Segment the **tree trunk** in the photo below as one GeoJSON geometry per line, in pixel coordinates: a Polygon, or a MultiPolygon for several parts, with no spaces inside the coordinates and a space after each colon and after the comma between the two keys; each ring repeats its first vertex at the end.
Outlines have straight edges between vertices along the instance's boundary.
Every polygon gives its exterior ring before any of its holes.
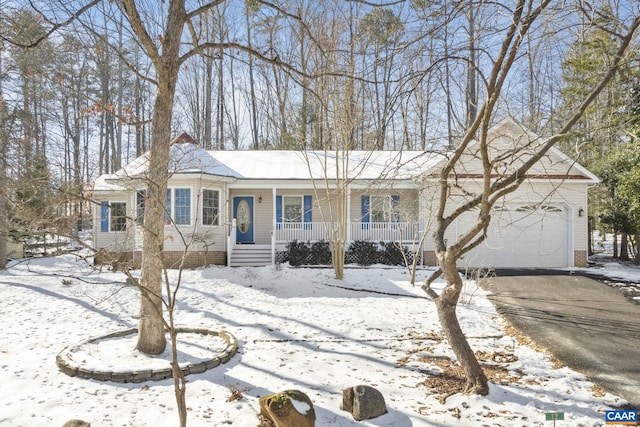
{"type": "Polygon", "coordinates": [[[439,320],[446,338],[465,374],[466,384],[464,393],[472,394],[487,395],[489,392],[488,381],[482,369],[461,328],[457,318],[456,311],[457,304],[463,284],[462,280],[457,270],[455,261],[445,260],[441,262],[441,266],[447,285],[435,301],[439,320]]]}
{"type": "MultiPolygon", "coordinates": [[[[188,410],[186,402],[186,382],[185,375],[179,364],[177,345],[177,332],[172,317],[170,322],[171,326],[171,352],[172,356],[171,361],[172,374],[174,382],[174,391],[178,408],[180,427],[187,427],[187,418],[188,410]]],[[[173,306],[170,310],[170,316],[172,316],[173,306]]]]}
{"type": "Polygon", "coordinates": [[[165,350],[166,344],[164,325],[162,317],[162,285],[164,228],[165,224],[164,220],[169,160],[171,111],[173,99],[173,92],[169,93],[160,87],[156,99],[152,122],[152,142],[150,151],[147,196],[144,215],[144,232],[141,264],[140,301],[140,320],[138,330],[138,340],[136,348],[140,351],[149,354],[160,354],[165,350]]]}
{"type": "MultiPolygon", "coordinates": [[[[173,106],[176,84],[180,66],[179,55],[180,36],[185,17],[184,4],[179,1],[171,4],[162,56],[156,58],[156,68],[158,83],[151,124],[151,143],[147,181],[147,197],[145,205],[143,247],[142,253],[140,290],[141,294],[137,350],[149,354],[160,354],[166,349],[166,341],[164,323],[162,315],[163,308],[162,291],[163,253],[165,219],[165,211],[171,139],[171,129],[173,106]]],[[[130,1],[125,0],[126,9],[134,10],[135,6],[130,1]]]]}
{"type": "Polygon", "coordinates": [[[631,258],[629,258],[628,247],[628,238],[627,233],[623,232],[621,235],[620,251],[620,255],[619,259],[622,261],[627,261],[631,258]]]}
{"type": "MultiPolygon", "coordinates": [[[[7,264],[7,245],[8,231],[6,195],[6,158],[9,144],[8,141],[9,135],[6,127],[5,118],[5,105],[0,103],[0,269],[5,269],[7,264]]],[[[3,99],[2,86],[3,69],[2,66],[2,57],[0,54],[0,99],[3,99]]],[[[0,48],[4,47],[2,42],[0,42],[0,48]]]]}
{"type": "MultiPolygon", "coordinates": [[[[8,229],[6,217],[6,200],[4,192],[0,189],[0,269],[5,269],[7,265],[8,247],[7,248],[8,238],[8,229]]],[[[5,178],[1,177],[2,181],[2,186],[4,189],[4,179],[5,178]]],[[[4,172],[0,172],[1,175],[4,172]]],[[[2,162],[1,158],[0,162],[2,162]]]]}
{"type": "MultiPolygon", "coordinates": [[[[213,50],[209,48],[208,53],[209,54],[204,56],[205,68],[205,87],[203,104],[204,114],[203,126],[204,126],[203,132],[204,136],[202,143],[203,147],[207,150],[213,149],[213,145],[212,128],[213,124],[212,115],[212,93],[213,65],[214,57],[213,50]]],[[[200,94],[195,94],[196,98],[198,98],[200,94]]]]}

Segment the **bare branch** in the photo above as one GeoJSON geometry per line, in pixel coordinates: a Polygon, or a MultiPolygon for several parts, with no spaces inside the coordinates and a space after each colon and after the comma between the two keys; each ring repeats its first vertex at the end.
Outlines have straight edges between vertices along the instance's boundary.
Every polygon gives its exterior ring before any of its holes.
{"type": "Polygon", "coordinates": [[[57,23],[45,18],[44,14],[34,5],[32,0],[28,0],[32,9],[37,12],[48,22],[52,24],[52,27],[34,41],[27,44],[23,44],[9,38],[0,33],[0,39],[20,48],[34,48],[47,39],[54,33],[60,29],[69,25],[78,19],[82,15],[96,5],[100,3],[103,0],[92,0],[87,4],[79,9],[74,13],[69,16],[69,18],[62,22],[57,23]]]}

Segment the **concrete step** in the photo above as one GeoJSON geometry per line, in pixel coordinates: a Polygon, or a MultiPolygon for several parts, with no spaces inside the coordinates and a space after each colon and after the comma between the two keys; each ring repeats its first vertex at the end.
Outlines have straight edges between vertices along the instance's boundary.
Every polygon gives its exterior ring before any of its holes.
{"type": "Polygon", "coordinates": [[[235,247],[232,253],[231,258],[230,266],[234,267],[245,266],[266,266],[271,265],[271,247],[248,246],[240,245],[235,247]]]}

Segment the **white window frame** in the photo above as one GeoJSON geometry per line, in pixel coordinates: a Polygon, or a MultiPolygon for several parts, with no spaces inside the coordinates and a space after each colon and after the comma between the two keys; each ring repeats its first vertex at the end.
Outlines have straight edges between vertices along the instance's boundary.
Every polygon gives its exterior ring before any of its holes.
{"type": "Polygon", "coordinates": [[[369,195],[369,222],[374,223],[396,223],[401,221],[401,216],[399,206],[394,207],[392,199],[393,195],[389,194],[387,195],[369,195]],[[383,220],[374,220],[374,212],[381,213],[383,217],[383,220]],[[374,207],[377,202],[382,204],[382,210],[374,211],[374,207]]]}
{"type": "Polygon", "coordinates": [[[219,189],[207,188],[203,188],[201,192],[201,212],[202,216],[201,221],[201,225],[206,226],[219,226],[221,221],[220,220],[221,208],[220,210],[221,198],[221,192],[219,189]],[[205,206],[205,199],[204,195],[205,191],[211,191],[217,193],[217,206],[215,206],[216,214],[214,219],[214,223],[210,224],[205,224],[205,216],[204,212],[205,206]]]}
{"type": "Polygon", "coordinates": [[[282,223],[304,223],[304,195],[282,195],[282,223]],[[291,220],[287,219],[286,214],[286,205],[285,201],[287,198],[291,199],[295,198],[299,200],[299,204],[300,208],[299,213],[298,220],[291,220]]]}
{"type": "Polygon", "coordinates": [[[389,195],[379,196],[375,196],[371,195],[369,203],[369,214],[370,222],[375,223],[383,223],[390,222],[391,214],[391,198],[389,195]],[[381,213],[383,218],[382,220],[376,219],[376,214],[380,214],[381,213]],[[381,209],[376,210],[375,207],[381,204],[381,209]]]}
{"type": "Polygon", "coordinates": [[[193,187],[189,186],[168,186],[167,190],[171,196],[167,198],[170,205],[165,207],[166,210],[165,215],[165,225],[174,225],[184,227],[192,226],[194,217],[193,214],[194,205],[193,200],[193,187]],[[175,215],[176,204],[175,203],[175,190],[189,190],[189,223],[177,223],[175,220],[176,216],[175,215]]]}
{"type": "Polygon", "coordinates": [[[127,213],[128,203],[125,201],[110,201],[108,207],[108,220],[109,232],[121,233],[125,233],[127,230],[127,213]],[[120,216],[125,219],[123,225],[125,229],[119,230],[115,230],[113,226],[114,217],[113,213],[114,209],[113,210],[115,204],[124,204],[124,216],[120,216]]]}

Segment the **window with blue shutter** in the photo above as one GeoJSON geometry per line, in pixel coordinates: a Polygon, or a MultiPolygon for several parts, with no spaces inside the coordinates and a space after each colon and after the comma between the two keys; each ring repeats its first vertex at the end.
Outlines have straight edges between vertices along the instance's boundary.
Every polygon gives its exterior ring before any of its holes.
{"type": "Polygon", "coordinates": [[[391,195],[391,222],[400,222],[400,213],[399,206],[400,196],[398,195],[391,195]]]}
{"type": "Polygon", "coordinates": [[[361,198],[361,214],[362,228],[364,229],[368,229],[368,224],[365,224],[370,222],[370,197],[367,195],[362,195],[361,198]]]}
{"type": "Polygon", "coordinates": [[[283,222],[282,213],[282,196],[277,194],[276,199],[276,225],[278,229],[282,229],[282,220],[283,222]]]}
{"type": "Polygon", "coordinates": [[[109,230],[113,232],[117,232],[126,231],[127,221],[127,210],[125,202],[112,202],[109,207],[109,230]]]}
{"type": "Polygon", "coordinates": [[[109,230],[109,202],[103,200],[100,204],[100,228],[101,232],[108,232],[109,230]]]}
{"type": "Polygon", "coordinates": [[[305,224],[304,228],[307,229],[311,229],[312,227],[312,196],[310,195],[305,195],[303,198],[303,207],[304,211],[303,216],[303,220],[305,224]]]}

